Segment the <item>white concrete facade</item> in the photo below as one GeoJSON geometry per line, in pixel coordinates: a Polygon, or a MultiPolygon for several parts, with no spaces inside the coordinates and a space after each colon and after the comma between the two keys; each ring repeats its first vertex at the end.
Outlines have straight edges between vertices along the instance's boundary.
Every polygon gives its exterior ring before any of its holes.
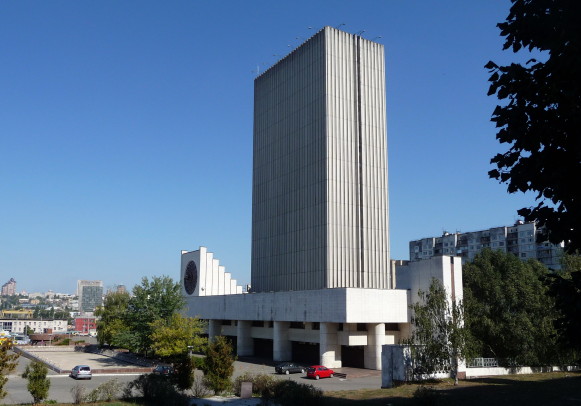
{"type": "Polygon", "coordinates": [[[208,251],[206,247],[201,247],[195,251],[181,251],[181,275],[180,280],[183,282],[189,266],[191,272],[189,276],[194,278],[195,282],[191,281],[189,285],[182,283],[182,295],[187,296],[192,294],[198,296],[228,295],[235,294],[240,294],[243,290],[242,286],[238,285],[236,280],[231,278],[231,274],[226,272],[225,267],[220,265],[219,260],[215,258],[213,253],[208,251]],[[187,292],[188,286],[192,289],[192,292],[187,292]]]}
{"type": "MultiPolygon", "coordinates": [[[[206,285],[206,289],[189,294],[183,290],[186,302],[185,315],[192,317],[198,317],[208,321],[208,335],[210,339],[218,335],[235,337],[238,356],[255,356],[255,340],[271,340],[272,356],[275,361],[292,360],[298,355],[293,353],[293,343],[308,343],[319,345],[319,363],[335,369],[343,366],[343,353],[346,347],[363,347],[363,359],[360,365],[370,369],[381,369],[381,349],[384,344],[396,344],[408,336],[410,319],[409,304],[417,299],[417,289],[427,290],[433,278],[441,280],[448,291],[453,292],[456,298],[462,300],[461,258],[441,257],[425,261],[411,263],[398,269],[398,289],[365,289],[349,288],[215,295],[201,295],[205,291],[212,291],[212,286],[206,285]]],[[[184,264],[191,260],[196,260],[199,251],[183,252],[186,259],[182,265],[182,283],[184,280],[184,264]]]]}
{"type": "Polygon", "coordinates": [[[384,49],[382,45],[330,27],[326,27],[258,77],[255,81],[252,247],[252,290],[258,292],[348,287],[386,289],[391,287],[389,275],[389,247],[384,49]]]}

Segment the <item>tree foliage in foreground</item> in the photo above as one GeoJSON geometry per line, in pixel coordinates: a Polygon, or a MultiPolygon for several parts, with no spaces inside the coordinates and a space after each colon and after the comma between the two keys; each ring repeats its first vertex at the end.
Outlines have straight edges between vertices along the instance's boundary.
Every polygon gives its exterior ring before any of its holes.
{"type": "Polygon", "coordinates": [[[122,347],[138,353],[146,354],[152,350],[154,328],[154,324],[157,320],[170,321],[173,314],[181,310],[185,303],[180,290],[180,285],[167,276],[153,277],[151,281],[147,278],[143,278],[141,284],[134,287],[132,297],[126,294],[115,293],[107,296],[103,307],[99,309],[98,314],[102,317],[97,327],[98,339],[101,344],[107,343],[118,347],[122,347]]]}
{"type": "Polygon", "coordinates": [[[578,254],[574,255],[566,255],[563,259],[562,263],[563,269],[561,272],[547,275],[547,280],[549,288],[549,294],[554,298],[558,314],[554,324],[558,332],[559,341],[562,346],[577,352],[576,359],[581,355],[581,256],[578,254]]]}
{"type": "Polygon", "coordinates": [[[420,301],[411,305],[413,329],[409,343],[415,345],[411,347],[415,366],[420,368],[417,375],[430,375],[450,365],[457,385],[458,379],[458,361],[466,356],[467,342],[467,335],[463,320],[464,319],[462,303],[457,303],[448,296],[444,287],[440,281],[432,278],[432,282],[427,292],[418,291],[420,301]]]}
{"type": "Polygon", "coordinates": [[[97,338],[100,345],[108,344],[112,344],[115,336],[125,330],[128,330],[124,320],[127,313],[127,310],[130,299],[129,293],[125,292],[110,292],[104,297],[103,306],[96,308],[95,315],[100,318],[97,324],[97,338]]]}
{"type": "Polygon", "coordinates": [[[496,357],[503,366],[534,366],[549,365],[559,360],[553,323],[556,315],[553,300],[547,295],[547,288],[542,281],[548,271],[543,265],[536,261],[523,262],[512,254],[486,249],[477,255],[472,263],[465,264],[463,268],[465,323],[472,337],[473,352],[482,357],[496,357]]]}
{"type": "Polygon", "coordinates": [[[204,363],[205,384],[218,395],[230,388],[231,384],[230,379],[233,373],[235,357],[233,355],[233,349],[229,340],[223,336],[218,336],[207,346],[206,353],[206,357],[204,363]]]}
{"type": "Polygon", "coordinates": [[[12,343],[8,340],[0,341],[0,399],[2,399],[8,394],[3,389],[8,379],[6,375],[15,369],[19,355],[9,351],[12,347],[12,343]]]}
{"type": "Polygon", "coordinates": [[[48,397],[50,385],[50,380],[47,379],[48,369],[45,364],[38,361],[35,361],[27,365],[22,377],[28,380],[27,389],[32,396],[36,405],[48,397]]]}
{"type": "Polygon", "coordinates": [[[180,284],[167,276],[153,277],[151,281],[144,277],[140,285],[136,285],[133,290],[133,296],[129,302],[126,318],[129,329],[136,335],[137,346],[133,350],[146,353],[151,350],[153,328],[151,323],[159,319],[170,319],[173,314],[181,310],[185,306],[185,301],[181,295],[180,284]]]}
{"type": "Polygon", "coordinates": [[[202,335],[205,331],[205,323],[197,318],[193,318],[185,317],[178,313],[175,313],[167,319],[158,319],[151,323],[152,332],[152,348],[156,355],[163,358],[172,359],[180,358],[188,354],[189,351],[202,351],[207,341],[202,335]]]}
{"type": "Polygon", "coordinates": [[[513,4],[506,21],[498,25],[505,40],[504,49],[512,48],[514,53],[531,51],[539,55],[538,59],[533,58],[524,64],[513,63],[507,66],[499,66],[491,61],[485,66],[491,72],[489,95],[496,95],[503,104],[496,107],[491,119],[499,130],[496,137],[499,141],[511,145],[507,152],[495,155],[491,161],[497,168],[489,172],[489,176],[507,184],[509,193],[531,191],[536,193],[537,206],[519,209],[518,213],[528,221],[537,221],[548,232],[544,237],[555,243],[565,242],[571,250],[581,249],[581,189],[576,186],[576,175],[581,174],[581,74],[581,28],[581,2],[577,0],[511,0],[513,4]]]}

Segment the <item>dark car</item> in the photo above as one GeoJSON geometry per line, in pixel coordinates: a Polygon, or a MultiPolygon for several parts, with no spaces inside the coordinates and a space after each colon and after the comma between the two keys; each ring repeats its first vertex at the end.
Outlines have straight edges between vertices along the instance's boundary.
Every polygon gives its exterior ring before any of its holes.
{"type": "Polygon", "coordinates": [[[164,376],[168,377],[173,375],[174,373],[174,369],[172,366],[162,365],[158,365],[153,369],[152,373],[156,375],[164,376]]]}
{"type": "Polygon", "coordinates": [[[276,373],[281,374],[300,373],[304,373],[306,368],[298,364],[291,362],[283,362],[275,367],[275,369],[276,373]]]}

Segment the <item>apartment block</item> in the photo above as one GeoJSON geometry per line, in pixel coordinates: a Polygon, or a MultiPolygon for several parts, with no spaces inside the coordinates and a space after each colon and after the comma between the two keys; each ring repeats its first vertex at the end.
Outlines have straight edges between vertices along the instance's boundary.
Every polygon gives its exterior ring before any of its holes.
{"type": "Polygon", "coordinates": [[[563,251],[563,244],[553,244],[547,241],[538,244],[537,237],[542,230],[533,222],[518,221],[512,226],[504,226],[464,233],[460,232],[450,233],[445,231],[441,237],[432,237],[411,241],[409,244],[410,260],[415,261],[443,255],[458,256],[462,258],[463,263],[472,261],[482,249],[487,248],[511,253],[523,260],[535,259],[552,269],[561,269],[560,261],[563,251]]]}

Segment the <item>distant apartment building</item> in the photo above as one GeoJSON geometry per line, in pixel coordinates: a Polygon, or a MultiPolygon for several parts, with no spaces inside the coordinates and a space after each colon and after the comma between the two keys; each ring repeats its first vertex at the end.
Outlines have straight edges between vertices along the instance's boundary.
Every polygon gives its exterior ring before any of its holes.
{"type": "Polygon", "coordinates": [[[77,288],[78,300],[78,308],[79,312],[83,313],[87,313],[94,312],[95,308],[102,305],[103,297],[103,281],[97,281],[79,280],[77,288]]]}
{"type": "Polygon", "coordinates": [[[125,285],[119,284],[121,285],[113,285],[113,286],[108,288],[107,290],[107,294],[112,293],[127,293],[127,289],[125,285]]]}
{"type": "Polygon", "coordinates": [[[14,278],[10,278],[10,280],[4,284],[2,286],[1,291],[1,295],[4,296],[12,296],[16,294],[16,282],[14,278]]]}
{"type": "Polygon", "coordinates": [[[75,331],[83,335],[87,335],[92,333],[96,333],[96,317],[78,317],[74,319],[75,331]]]}
{"type": "Polygon", "coordinates": [[[560,261],[563,251],[563,244],[553,244],[549,242],[536,243],[536,238],[541,231],[535,223],[518,221],[512,226],[504,226],[466,233],[459,232],[453,233],[444,232],[441,237],[431,237],[409,242],[410,261],[415,261],[443,255],[461,256],[463,263],[473,260],[476,254],[485,248],[511,253],[522,260],[535,259],[552,269],[561,269],[560,261]]]}
{"type": "Polygon", "coordinates": [[[2,330],[14,333],[24,333],[27,326],[35,332],[40,334],[50,328],[55,333],[67,331],[67,320],[57,319],[16,319],[0,318],[0,330],[2,330]]]}

